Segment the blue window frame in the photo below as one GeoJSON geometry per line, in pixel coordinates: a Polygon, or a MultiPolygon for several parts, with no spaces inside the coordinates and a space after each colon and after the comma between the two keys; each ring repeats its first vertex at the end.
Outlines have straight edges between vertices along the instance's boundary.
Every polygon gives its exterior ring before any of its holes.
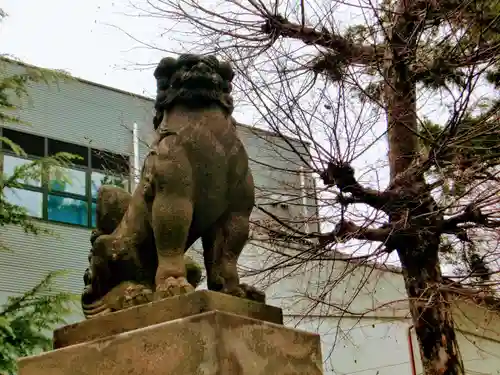
{"type": "Polygon", "coordinates": [[[37,158],[55,154],[59,152],[66,152],[81,156],[81,160],[77,160],[70,168],[60,168],[39,180],[30,180],[18,181],[21,187],[10,189],[5,188],[4,195],[8,201],[19,206],[25,207],[31,216],[53,222],[63,223],[87,227],[95,227],[95,216],[97,192],[100,186],[104,184],[119,186],[130,191],[130,173],[128,156],[117,154],[20,132],[0,127],[1,135],[20,145],[29,156],[25,158],[13,154],[7,145],[1,145],[1,155],[4,175],[10,176],[14,173],[15,168],[31,162],[37,158]]]}

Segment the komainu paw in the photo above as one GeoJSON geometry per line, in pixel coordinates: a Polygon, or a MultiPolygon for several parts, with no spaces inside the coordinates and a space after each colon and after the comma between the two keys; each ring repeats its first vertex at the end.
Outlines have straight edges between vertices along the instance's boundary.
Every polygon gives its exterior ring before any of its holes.
{"type": "Polygon", "coordinates": [[[261,291],[254,287],[246,284],[239,284],[236,288],[229,290],[224,290],[223,292],[230,295],[251,300],[256,302],[265,303],[265,294],[261,291]]]}
{"type": "Polygon", "coordinates": [[[82,306],[85,317],[89,319],[104,315],[134,306],[150,302],[153,300],[153,293],[151,289],[144,285],[129,281],[121,283],[113,288],[102,297],[97,299],[85,297],[92,297],[91,292],[92,290],[91,286],[86,287],[82,300],[82,306]]]}
{"type": "Polygon", "coordinates": [[[239,287],[244,290],[245,294],[245,298],[254,301],[258,302],[265,303],[265,293],[252,286],[245,284],[240,284],[239,287]]]}
{"type": "Polygon", "coordinates": [[[154,300],[159,300],[170,297],[188,293],[193,292],[195,289],[187,280],[185,277],[169,277],[165,280],[157,283],[156,288],[154,295],[154,300]]]}
{"type": "Polygon", "coordinates": [[[123,295],[120,298],[120,309],[124,309],[135,306],[140,305],[147,303],[152,302],[154,298],[153,292],[151,289],[144,286],[140,284],[130,284],[124,291],[123,295]]]}

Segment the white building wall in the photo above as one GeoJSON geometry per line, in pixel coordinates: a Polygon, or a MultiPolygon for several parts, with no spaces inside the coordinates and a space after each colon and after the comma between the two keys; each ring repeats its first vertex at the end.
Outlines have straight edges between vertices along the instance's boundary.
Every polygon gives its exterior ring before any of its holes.
{"type": "MultiPolygon", "coordinates": [[[[416,374],[423,374],[417,340],[414,330],[410,330],[412,323],[405,295],[402,275],[396,272],[378,269],[368,266],[353,266],[344,261],[337,261],[329,266],[325,264],[321,266],[309,264],[300,272],[295,272],[293,276],[275,282],[267,288],[268,303],[283,307],[286,325],[317,333],[321,336],[325,375],[349,375],[353,374],[370,375],[413,375],[409,334],[411,335],[416,374]],[[342,282],[334,283],[342,278],[342,282]],[[331,291],[327,285],[332,285],[331,291]]],[[[453,304],[453,312],[459,339],[459,343],[467,374],[500,374],[500,313],[488,307],[462,301],[457,297],[453,304]]]]}

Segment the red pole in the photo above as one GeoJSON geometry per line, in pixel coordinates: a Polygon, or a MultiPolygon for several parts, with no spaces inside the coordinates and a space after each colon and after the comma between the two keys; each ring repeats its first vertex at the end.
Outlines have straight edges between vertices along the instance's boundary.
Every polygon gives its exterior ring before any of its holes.
{"type": "Polygon", "coordinates": [[[416,365],[414,355],[414,350],[411,333],[411,329],[415,326],[412,325],[410,326],[409,327],[407,333],[409,349],[410,353],[410,362],[412,371],[412,375],[417,375],[416,369],[416,365]]]}

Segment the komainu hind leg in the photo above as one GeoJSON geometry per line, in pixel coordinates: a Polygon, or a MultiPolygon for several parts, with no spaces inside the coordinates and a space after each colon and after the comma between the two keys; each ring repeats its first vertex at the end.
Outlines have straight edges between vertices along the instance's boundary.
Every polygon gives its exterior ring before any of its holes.
{"type": "Polygon", "coordinates": [[[248,214],[232,213],[226,215],[210,230],[202,237],[205,264],[207,275],[207,285],[209,290],[219,291],[228,294],[265,303],[265,295],[254,287],[240,283],[237,267],[238,259],[248,239],[249,231],[249,221],[248,214]]]}

